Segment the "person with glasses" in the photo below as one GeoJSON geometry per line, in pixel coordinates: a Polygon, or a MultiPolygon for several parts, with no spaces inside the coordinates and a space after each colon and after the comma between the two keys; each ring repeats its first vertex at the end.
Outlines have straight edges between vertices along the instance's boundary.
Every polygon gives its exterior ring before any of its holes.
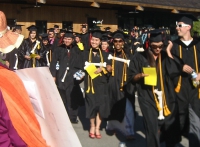
{"type": "Polygon", "coordinates": [[[179,128],[178,107],[176,100],[174,88],[172,80],[175,76],[178,76],[178,72],[176,62],[168,56],[170,56],[163,50],[163,46],[164,46],[162,33],[163,29],[157,29],[147,32],[150,34],[149,43],[149,48],[143,52],[139,52],[134,55],[130,62],[129,69],[128,74],[129,72],[128,79],[136,86],[138,93],[138,100],[143,116],[147,146],[148,147],[160,147],[160,142],[165,142],[166,147],[175,147],[177,143],[181,140],[179,128]],[[148,72],[144,74],[144,68],[150,68],[150,67],[154,69],[156,73],[157,79],[154,84],[150,83],[151,84],[145,84],[145,78],[152,74],[148,72]]]}
{"type": "Polygon", "coordinates": [[[180,123],[181,131],[183,135],[188,135],[188,115],[189,117],[189,143],[190,147],[195,147],[200,146],[200,91],[199,86],[195,87],[192,82],[191,78],[192,78],[191,74],[195,71],[197,74],[197,78],[196,76],[195,81],[199,81],[200,79],[200,67],[199,69],[200,63],[200,43],[199,41],[194,39],[191,35],[191,30],[193,26],[193,21],[199,21],[194,16],[190,15],[183,15],[177,22],[177,24],[176,29],[179,37],[180,38],[173,41],[171,51],[172,55],[176,56],[180,58],[181,62],[179,62],[180,70],[180,76],[175,79],[174,82],[176,87],[177,101],[178,99],[179,109],[180,123]]]}
{"type": "Polygon", "coordinates": [[[132,55],[128,47],[125,47],[125,38],[129,36],[128,35],[121,31],[116,31],[111,34],[112,35],[113,43],[113,54],[112,52],[113,59],[111,60],[112,64],[112,72],[109,79],[109,87],[110,107],[110,113],[111,113],[107,120],[107,128],[106,126],[107,131],[116,131],[123,130],[122,133],[126,138],[127,139],[134,139],[134,131],[133,114],[134,96],[134,92],[131,94],[126,93],[125,84],[127,81],[128,68],[128,64],[125,62],[118,61],[113,58],[119,58],[125,60],[129,61],[132,55]],[[121,127],[120,127],[124,119],[128,119],[129,123],[129,129],[125,129],[121,127]],[[132,114],[131,112],[132,117],[127,117],[126,109],[126,105],[128,105],[129,103],[131,108],[132,114]]]}

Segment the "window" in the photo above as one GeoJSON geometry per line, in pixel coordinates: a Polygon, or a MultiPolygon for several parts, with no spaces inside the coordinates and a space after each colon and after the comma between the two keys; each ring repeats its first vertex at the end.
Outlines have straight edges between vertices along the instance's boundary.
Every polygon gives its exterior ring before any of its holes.
{"type": "Polygon", "coordinates": [[[62,29],[65,29],[69,27],[69,26],[73,27],[73,22],[71,21],[62,21],[62,29]]]}

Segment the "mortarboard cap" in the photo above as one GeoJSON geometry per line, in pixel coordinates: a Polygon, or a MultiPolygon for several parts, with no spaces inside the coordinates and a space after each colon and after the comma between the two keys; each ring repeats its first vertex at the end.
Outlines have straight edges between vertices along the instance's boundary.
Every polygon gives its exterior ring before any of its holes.
{"type": "Polygon", "coordinates": [[[54,28],[50,28],[46,30],[50,31],[48,32],[54,32],[54,28]]]}
{"type": "Polygon", "coordinates": [[[193,21],[198,21],[197,16],[196,18],[193,14],[187,13],[180,13],[175,15],[179,16],[178,17],[178,21],[176,22],[182,22],[189,25],[193,26],[193,21]]]}
{"type": "Polygon", "coordinates": [[[111,34],[111,35],[113,39],[118,38],[122,38],[123,40],[127,37],[129,36],[122,31],[118,30],[114,32],[111,34]]]}
{"type": "Polygon", "coordinates": [[[166,29],[155,29],[148,32],[149,34],[150,32],[150,42],[159,42],[163,41],[163,36],[162,32],[166,31],[166,29]]]}
{"type": "Polygon", "coordinates": [[[108,27],[103,28],[106,30],[104,31],[110,31],[110,29],[112,28],[108,27]]]}
{"type": "Polygon", "coordinates": [[[32,25],[26,28],[30,31],[37,31],[38,27],[34,25],[32,25]]]}
{"type": "Polygon", "coordinates": [[[77,37],[81,38],[81,34],[79,33],[75,33],[75,37],[77,37]]]}
{"type": "Polygon", "coordinates": [[[25,26],[23,25],[17,24],[19,25],[15,25],[11,27],[14,29],[17,29],[22,30],[22,26],[25,26]]]}
{"type": "Polygon", "coordinates": [[[41,35],[43,41],[44,40],[48,40],[48,35],[49,34],[45,33],[41,35]]]}
{"type": "Polygon", "coordinates": [[[60,29],[60,33],[65,33],[66,31],[66,29],[60,29]]]}
{"type": "Polygon", "coordinates": [[[75,32],[67,31],[66,30],[64,37],[74,38],[74,37],[73,33],[75,32]]]}
{"type": "Polygon", "coordinates": [[[54,25],[54,28],[59,28],[59,26],[58,25],[54,25]]]}
{"type": "Polygon", "coordinates": [[[99,30],[92,30],[91,33],[92,33],[92,37],[98,38],[101,39],[102,37],[103,31],[99,30]]]}

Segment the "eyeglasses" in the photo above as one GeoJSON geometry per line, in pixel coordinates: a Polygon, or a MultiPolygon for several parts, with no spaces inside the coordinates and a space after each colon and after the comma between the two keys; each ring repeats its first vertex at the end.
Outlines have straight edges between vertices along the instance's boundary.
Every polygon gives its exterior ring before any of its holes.
{"type": "Polygon", "coordinates": [[[156,45],[151,45],[152,50],[153,49],[158,49],[156,48],[162,49],[163,47],[163,45],[158,46],[156,45]]]}
{"type": "Polygon", "coordinates": [[[116,42],[121,43],[124,41],[122,40],[113,40],[114,43],[118,43],[116,42]]]}
{"type": "Polygon", "coordinates": [[[184,27],[185,26],[190,26],[187,24],[177,24],[176,26],[180,28],[184,27]]]}

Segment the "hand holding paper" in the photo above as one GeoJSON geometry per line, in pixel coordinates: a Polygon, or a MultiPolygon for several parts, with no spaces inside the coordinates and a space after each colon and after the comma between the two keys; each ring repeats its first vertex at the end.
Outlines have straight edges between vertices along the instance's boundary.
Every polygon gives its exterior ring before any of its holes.
{"type": "Polygon", "coordinates": [[[157,77],[156,68],[154,67],[143,67],[143,70],[144,74],[148,74],[150,76],[145,77],[144,80],[144,84],[147,85],[156,86],[157,84],[157,77]]]}

